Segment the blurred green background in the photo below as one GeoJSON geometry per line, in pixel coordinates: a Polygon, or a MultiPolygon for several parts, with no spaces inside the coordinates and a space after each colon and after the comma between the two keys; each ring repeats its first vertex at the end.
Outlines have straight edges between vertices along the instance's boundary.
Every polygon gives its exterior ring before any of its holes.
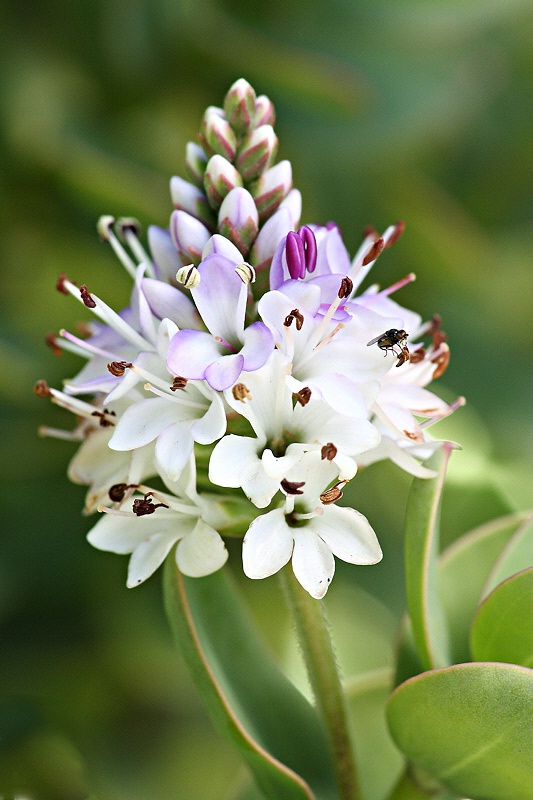
{"type": "MultiPolygon", "coordinates": [[[[72,330],[84,313],[77,304],[53,290],[59,271],[95,290],[117,309],[127,303],[130,281],[95,233],[99,214],[135,215],[145,224],[166,225],[171,208],[167,179],[183,173],[184,146],[196,137],[204,107],[219,104],[231,83],[242,75],[276,104],[281,157],[292,160],[294,180],[304,197],[303,222],[337,220],[352,253],[368,223],[381,230],[399,218],[407,222],[404,237],[380,258],[373,279],[385,285],[414,270],[419,279],[397,298],[426,316],[440,312],[452,351],[451,366],[437,388],[448,400],[465,394],[469,404],[439,429],[465,446],[454,457],[442,512],[445,542],[495,515],[531,504],[533,218],[533,11],[530,0],[310,0],[257,2],[193,0],[5,0],[0,10],[0,45],[2,142],[0,340],[2,420],[0,578],[0,792],[9,793],[14,769],[21,783],[39,785],[42,799],[73,800],[88,789],[101,800],[232,798],[244,778],[238,758],[212,729],[166,630],[157,576],[135,591],[125,589],[126,559],[92,550],[84,539],[92,521],[80,515],[84,490],[70,485],[64,473],[74,446],[37,437],[38,424],[71,427],[69,415],[35,398],[31,388],[38,377],[56,386],[80,367],[74,356],[55,357],[43,344],[44,334],[64,326],[72,330]]],[[[350,498],[370,518],[382,542],[386,558],[377,568],[341,566],[327,599],[334,605],[345,587],[359,582],[394,622],[403,609],[401,535],[409,479],[393,467],[376,465],[357,477],[350,498]]],[[[286,635],[277,581],[242,582],[238,548],[232,548],[232,567],[274,650],[282,654],[286,635]]]]}

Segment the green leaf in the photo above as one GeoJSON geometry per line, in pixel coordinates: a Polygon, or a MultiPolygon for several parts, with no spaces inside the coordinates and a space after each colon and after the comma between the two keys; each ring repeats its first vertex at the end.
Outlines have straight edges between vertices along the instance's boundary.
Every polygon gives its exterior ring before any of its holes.
{"type": "Polygon", "coordinates": [[[388,720],[393,738],[409,759],[450,790],[473,800],[523,800],[533,796],[533,761],[531,757],[531,743],[533,739],[533,671],[515,665],[494,663],[472,663],[454,666],[425,673],[409,680],[394,691],[388,703],[388,720]]]}
{"type": "Polygon", "coordinates": [[[479,661],[495,661],[512,663],[527,667],[533,667],[533,625],[531,624],[533,607],[533,567],[511,577],[498,586],[485,600],[480,607],[473,624],[471,634],[471,650],[474,658],[479,661]]]}
{"type": "Polygon", "coordinates": [[[508,542],[500,554],[491,571],[482,592],[482,597],[486,597],[496,586],[516,573],[529,568],[533,563],[533,526],[531,522],[532,517],[531,512],[528,517],[508,542]]]}
{"type": "Polygon", "coordinates": [[[188,665],[203,701],[221,733],[236,746],[251,770],[261,790],[267,798],[294,800],[332,800],[337,797],[336,785],[324,732],[315,710],[279,669],[260,640],[225,570],[203,578],[186,578],[180,574],[172,560],[168,558],[165,568],[165,601],[167,614],[179,648],[188,665]]]}
{"type": "Polygon", "coordinates": [[[530,513],[519,512],[486,523],[474,529],[452,544],[442,555],[439,565],[439,590],[448,625],[452,658],[454,662],[462,662],[470,660],[469,640],[470,626],[479,603],[485,583],[498,557],[511,537],[529,523],[530,513]]]}
{"type": "Polygon", "coordinates": [[[447,443],[424,464],[429,468],[437,471],[436,477],[431,479],[414,479],[409,496],[406,515],[405,564],[407,603],[412,625],[414,638],[421,661],[425,669],[450,664],[448,649],[446,628],[437,590],[437,560],[439,549],[439,507],[447,465],[452,447],[447,443]]]}

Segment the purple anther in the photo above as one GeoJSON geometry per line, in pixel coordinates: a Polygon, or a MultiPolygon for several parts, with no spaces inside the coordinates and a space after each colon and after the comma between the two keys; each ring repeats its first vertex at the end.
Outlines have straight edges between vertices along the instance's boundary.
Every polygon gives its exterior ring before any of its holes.
{"type": "Polygon", "coordinates": [[[304,279],[306,270],[304,243],[301,237],[296,233],[291,231],[287,234],[285,246],[287,266],[292,279],[304,279]]]}
{"type": "Polygon", "coordinates": [[[301,226],[298,231],[299,236],[303,242],[305,257],[305,267],[307,272],[311,273],[315,271],[317,260],[317,248],[315,236],[312,230],[307,226],[301,226]]]}

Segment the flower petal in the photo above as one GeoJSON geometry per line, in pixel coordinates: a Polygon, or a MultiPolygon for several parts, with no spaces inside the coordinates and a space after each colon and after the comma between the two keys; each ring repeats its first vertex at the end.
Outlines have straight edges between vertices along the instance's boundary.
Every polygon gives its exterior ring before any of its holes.
{"type": "Polygon", "coordinates": [[[246,371],[255,371],[265,364],[270,354],[274,349],[274,338],[271,332],[263,322],[255,322],[244,331],[244,344],[241,350],[241,354],[244,359],[243,369],[246,371]]]}
{"type": "Polygon", "coordinates": [[[233,261],[223,256],[216,254],[212,254],[202,261],[198,268],[202,280],[191,292],[199,312],[206,326],[214,336],[219,336],[234,345],[242,340],[247,294],[247,288],[235,272],[235,265],[233,261]]]}
{"type": "Polygon", "coordinates": [[[199,327],[199,317],[192,302],[183,292],[167,283],[149,278],[144,278],[142,282],[142,291],[153,313],[160,319],[169,318],[180,328],[190,328],[195,329],[199,327]]]}
{"type": "Polygon", "coordinates": [[[243,540],[243,569],[248,578],[259,579],[265,578],[279,571],[290,559],[293,547],[293,538],[291,529],[286,524],[283,509],[277,509],[258,517],[252,522],[243,540]]]}
{"type": "Polygon", "coordinates": [[[129,562],[128,568],[127,587],[132,588],[140,584],[150,577],[163,562],[176,540],[176,535],[171,533],[158,533],[141,542],[133,552],[129,562]]]}
{"type": "Polygon", "coordinates": [[[173,424],[165,428],[158,437],[155,450],[155,455],[157,466],[163,474],[164,479],[171,482],[177,480],[188,461],[193,450],[194,442],[189,421],[182,421],[173,424]]]}
{"type": "Polygon", "coordinates": [[[240,354],[220,356],[217,360],[212,362],[205,370],[205,378],[211,387],[219,391],[227,389],[233,385],[237,380],[242,372],[244,361],[244,357],[240,354]]]}
{"type": "Polygon", "coordinates": [[[224,435],[226,428],[226,417],[223,403],[221,397],[213,392],[210,406],[204,415],[193,423],[191,430],[194,440],[200,444],[210,444],[224,435]]]}
{"type": "Polygon", "coordinates": [[[182,538],[178,545],[176,552],[176,562],[181,572],[191,577],[200,577],[211,574],[222,567],[228,558],[228,553],[221,537],[216,530],[199,519],[192,532],[182,538]]]}
{"type": "Polygon", "coordinates": [[[293,529],[294,539],[294,550],[292,560],[292,565],[295,576],[305,590],[314,598],[320,599],[325,595],[333,577],[335,566],[334,558],[331,551],[321,538],[314,533],[311,528],[307,527],[293,529]]]}
{"type": "MultiPolygon", "coordinates": [[[[162,516],[156,513],[152,516],[142,517],[138,519],[128,516],[122,516],[110,513],[104,513],[98,522],[87,535],[87,539],[91,545],[100,550],[121,554],[131,553],[142,541],[151,536],[162,532],[161,528],[165,526],[165,520],[161,521],[162,516]]],[[[172,515],[172,523],[175,523],[175,515],[172,515]]]]}
{"type": "Polygon", "coordinates": [[[217,343],[209,333],[191,330],[180,330],[172,339],[169,345],[167,357],[167,368],[172,374],[185,377],[194,380],[200,380],[204,378],[207,367],[221,356],[222,347],[217,343]]]}
{"type": "Polygon", "coordinates": [[[315,517],[310,521],[309,528],[315,532],[326,544],[333,554],[348,563],[369,565],[379,562],[382,558],[382,552],[375,533],[368,521],[361,513],[352,508],[331,505],[324,508],[324,513],[320,516],[315,517]]]}

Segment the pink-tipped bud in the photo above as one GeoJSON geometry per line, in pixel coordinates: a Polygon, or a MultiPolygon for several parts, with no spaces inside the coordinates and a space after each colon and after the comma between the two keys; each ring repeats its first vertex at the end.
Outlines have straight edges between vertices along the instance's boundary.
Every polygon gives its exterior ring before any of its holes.
{"type": "Polygon", "coordinates": [[[241,187],[236,187],[225,198],[220,208],[219,215],[219,232],[235,244],[243,256],[247,255],[251,246],[257,235],[258,229],[258,214],[253,199],[248,191],[241,187]]]}
{"type": "Polygon", "coordinates": [[[161,281],[170,282],[174,281],[175,273],[182,265],[175,246],[169,232],[154,225],[150,225],[147,232],[148,241],[154,265],[156,278],[161,281]]]}
{"type": "Polygon", "coordinates": [[[188,174],[191,179],[196,186],[201,189],[203,188],[203,180],[208,158],[201,146],[194,142],[188,142],[186,146],[185,166],[188,174]]]}
{"type": "Polygon", "coordinates": [[[293,228],[292,220],[290,210],[281,206],[269,220],[265,224],[261,229],[255,241],[251,250],[249,260],[255,266],[257,271],[263,270],[269,267],[277,247],[282,238],[293,228]]]}
{"type": "Polygon", "coordinates": [[[218,154],[223,156],[230,162],[234,161],[237,148],[237,141],[235,133],[223,115],[223,110],[213,107],[209,107],[204,114],[200,134],[200,139],[205,146],[206,152],[210,155],[218,154]]]}
{"type": "Polygon", "coordinates": [[[263,172],[269,168],[273,161],[277,152],[278,140],[271,125],[262,125],[246,135],[239,149],[239,152],[235,163],[244,181],[247,182],[257,179],[263,172]]]}
{"type": "Polygon", "coordinates": [[[242,135],[252,127],[255,115],[256,94],[253,88],[246,80],[241,78],[232,85],[227,94],[224,101],[224,109],[227,121],[236,133],[242,135]]]}
{"type": "Polygon", "coordinates": [[[218,211],[223,200],[232,189],[238,186],[242,186],[242,179],[239,173],[231,163],[221,155],[214,155],[208,162],[204,178],[204,184],[207,198],[212,209],[218,211]]]}
{"type": "Polygon", "coordinates": [[[177,250],[182,263],[196,265],[200,263],[203,248],[210,236],[209,230],[198,220],[184,211],[179,210],[172,213],[170,223],[170,231],[172,239],[177,250]]]}
{"type": "Polygon", "coordinates": [[[254,127],[258,127],[262,125],[269,125],[273,127],[275,124],[275,110],[274,106],[268,97],[264,95],[261,95],[257,97],[255,104],[255,108],[254,127]]]}
{"type": "Polygon", "coordinates": [[[281,204],[278,210],[285,208],[290,212],[292,223],[290,228],[295,229],[298,227],[300,221],[302,208],[302,199],[300,191],[296,189],[292,189],[288,194],[281,204]]]}
{"type": "Polygon", "coordinates": [[[268,219],[277,209],[292,187],[292,169],[291,164],[287,159],[280,162],[266,171],[254,182],[249,187],[250,192],[255,201],[261,223],[268,219]]]}
{"type": "Polygon", "coordinates": [[[170,182],[170,192],[172,201],[175,208],[186,212],[202,222],[209,228],[215,230],[215,219],[211,208],[204,193],[194,185],[177,176],[173,176],[170,182]]]}

